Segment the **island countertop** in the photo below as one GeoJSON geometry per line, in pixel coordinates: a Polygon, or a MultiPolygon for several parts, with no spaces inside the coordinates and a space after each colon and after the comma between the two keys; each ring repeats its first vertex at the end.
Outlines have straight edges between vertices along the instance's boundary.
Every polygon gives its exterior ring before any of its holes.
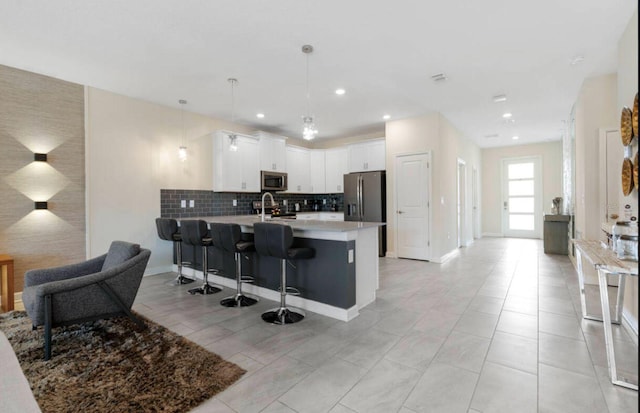
{"type": "MultiPolygon", "coordinates": [[[[360,309],[374,301],[379,284],[378,233],[380,228],[385,223],[366,222],[293,219],[266,219],[264,221],[292,227],[296,245],[313,248],[316,254],[312,259],[298,261],[295,267],[287,266],[287,278],[290,283],[301,291],[299,296],[293,296],[286,298],[295,306],[344,321],[348,321],[357,316],[360,309]]],[[[254,277],[254,283],[245,286],[249,293],[276,301],[280,299],[278,288],[280,284],[281,261],[273,257],[259,256],[252,252],[250,260],[243,260],[244,271],[254,277]]],[[[230,288],[236,288],[235,279],[227,274],[235,274],[235,262],[232,254],[228,254],[215,248],[209,248],[209,263],[219,263],[223,267],[219,274],[208,275],[216,282],[230,288]]],[[[233,216],[204,216],[180,219],[180,221],[197,219],[210,223],[232,223],[240,225],[245,238],[249,240],[253,238],[253,228],[255,223],[261,222],[261,215],[235,215],[233,216]]],[[[184,260],[198,262],[198,249],[194,247],[182,249],[184,260]]]]}
{"type": "MultiPolygon", "coordinates": [[[[387,223],[369,222],[345,221],[311,220],[297,219],[285,219],[279,218],[273,219],[265,217],[265,222],[277,223],[291,226],[294,232],[304,232],[308,231],[315,232],[319,231],[324,232],[346,232],[363,229],[374,228],[385,225],[387,223]]],[[[236,215],[234,216],[209,216],[190,218],[187,219],[199,219],[211,223],[235,223],[245,227],[252,228],[256,222],[261,222],[261,215],[236,215]]]]}

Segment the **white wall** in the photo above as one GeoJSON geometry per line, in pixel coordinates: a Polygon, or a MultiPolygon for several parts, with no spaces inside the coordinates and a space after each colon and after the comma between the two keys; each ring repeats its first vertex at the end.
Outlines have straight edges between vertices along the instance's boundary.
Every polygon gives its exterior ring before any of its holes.
{"type": "Polygon", "coordinates": [[[586,79],[582,86],[575,105],[575,124],[576,146],[575,162],[576,168],[575,209],[575,234],[577,239],[599,239],[601,222],[599,184],[600,179],[599,162],[599,134],[601,128],[619,128],[620,115],[616,108],[617,104],[616,98],[617,78],[616,74],[610,74],[586,79]]]}
{"type": "MultiPolygon", "coordinates": [[[[639,71],[638,58],[638,13],[637,10],[631,18],[618,44],[617,111],[619,114],[623,106],[633,107],[633,101],[638,90],[638,75],[639,71]]],[[[638,331],[638,305],[639,301],[638,288],[638,277],[633,277],[629,280],[625,293],[625,299],[624,314],[626,318],[632,325],[636,332],[638,331]]],[[[622,198],[620,204],[624,206],[623,202],[628,203],[635,209],[635,216],[638,216],[638,194],[639,190],[635,189],[628,197],[622,198]]],[[[633,151],[634,157],[638,150],[638,136],[633,141],[633,151]]]]}
{"type": "MultiPolygon", "coordinates": [[[[390,256],[395,254],[395,205],[394,201],[395,185],[395,159],[396,155],[424,152],[430,152],[432,161],[431,168],[431,240],[431,251],[432,261],[441,262],[447,254],[457,249],[457,158],[463,159],[467,166],[467,199],[471,199],[471,171],[474,166],[480,171],[481,156],[479,148],[472,142],[464,137],[448,120],[438,113],[433,113],[424,116],[387,122],[385,134],[386,138],[387,190],[387,217],[388,239],[387,245],[390,256]]],[[[466,245],[473,241],[472,228],[469,224],[464,236],[466,245]]],[[[471,208],[467,208],[467,222],[471,222],[471,208]]]]}
{"type": "Polygon", "coordinates": [[[147,273],[166,271],[171,263],[171,243],[158,239],[154,219],[160,216],[160,189],[211,189],[211,170],[212,154],[211,147],[201,137],[217,129],[230,129],[244,134],[252,131],[246,128],[185,111],[184,121],[188,159],[183,163],[177,158],[177,151],[182,141],[182,126],[180,110],[138,100],[98,89],[87,87],[86,92],[86,192],[87,214],[87,256],[92,257],[105,253],[112,240],[125,240],[139,243],[152,251],[147,273]]]}
{"type": "Polygon", "coordinates": [[[502,210],[503,205],[501,167],[503,159],[530,156],[540,156],[542,164],[542,180],[543,212],[550,214],[552,199],[562,195],[562,141],[555,141],[546,143],[482,149],[482,227],[485,235],[498,236],[503,235],[502,222],[502,210]]]}

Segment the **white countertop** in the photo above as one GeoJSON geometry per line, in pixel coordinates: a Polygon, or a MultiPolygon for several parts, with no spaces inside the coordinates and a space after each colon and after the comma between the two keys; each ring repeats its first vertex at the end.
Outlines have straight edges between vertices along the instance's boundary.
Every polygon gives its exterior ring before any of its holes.
{"type": "MultiPolygon", "coordinates": [[[[333,232],[343,232],[356,231],[361,229],[374,228],[385,225],[385,223],[369,222],[340,221],[292,219],[269,219],[266,217],[264,222],[271,222],[291,226],[294,231],[304,232],[308,231],[333,232]]],[[[252,228],[254,223],[260,222],[261,218],[259,215],[238,215],[236,216],[208,216],[192,218],[187,219],[199,219],[211,223],[236,223],[242,226],[252,228]]]]}

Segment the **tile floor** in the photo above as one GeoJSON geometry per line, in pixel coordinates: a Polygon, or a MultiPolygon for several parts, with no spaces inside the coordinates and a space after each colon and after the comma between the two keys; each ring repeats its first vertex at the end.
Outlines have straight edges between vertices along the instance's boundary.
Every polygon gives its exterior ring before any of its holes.
{"type": "MultiPolygon", "coordinates": [[[[567,256],[544,255],[540,240],[484,238],[461,250],[458,256],[441,265],[420,261],[380,258],[380,288],[375,302],[364,309],[348,324],[311,313],[299,324],[282,327],[262,323],[259,314],[276,303],[264,300],[249,309],[227,309],[218,304],[228,291],[204,297],[188,295],[188,286],[173,287],[165,284],[175,276],[171,273],[144,278],[134,309],[248,370],[241,380],[194,410],[198,412],[330,412],[334,413],[409,412],[549,412],[570,413],[638,412],[638,392],[610,385],[601,323],[581,320],[577,276],[567,256]]],[[[623,329],[614,327],[619,368],[637,376],[638,348],[623,329]]]]}

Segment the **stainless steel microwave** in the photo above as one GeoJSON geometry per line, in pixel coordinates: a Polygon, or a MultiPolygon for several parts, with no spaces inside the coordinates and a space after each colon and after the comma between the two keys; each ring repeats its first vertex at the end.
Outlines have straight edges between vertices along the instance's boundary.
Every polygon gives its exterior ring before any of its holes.
{"type": "Polygon", "coordinates": [[[261,171],[261,189],[265,191],[285,191],[288,189],[287,184],[288,178],[286,173],[266,171],[261,171]]]}

